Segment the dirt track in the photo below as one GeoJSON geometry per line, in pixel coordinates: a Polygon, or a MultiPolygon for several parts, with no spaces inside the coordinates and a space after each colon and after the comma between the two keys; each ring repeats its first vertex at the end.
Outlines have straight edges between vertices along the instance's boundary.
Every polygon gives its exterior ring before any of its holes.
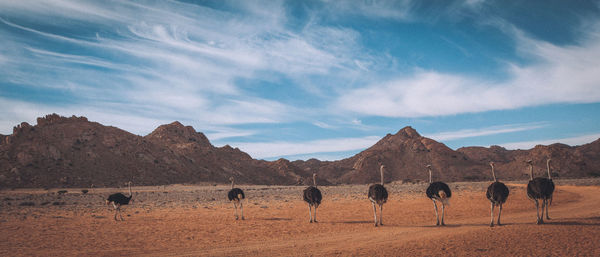
{"type": "MultiPolygon", "coordinates": [[[[139,199],[124,212],[125,222],[115,222],[108,207],[93,202],[101,199],[106,193],[102,190],[84,195],[63,195],[66,205],[28,206],[3,205],[0,215],[0,256],[70,256],[95,255],[106,256],[129,255],[164,256],[301,256],[318,255],[443,256],[451,255],[472,256],[526,255],[545,256],[600,256],[600,188],[596,186],[558,186],[550,212],[551,220],[545,225],[535,225],[535,210],[532,203],[526,198],[523,185],[510,184],[511,193],[503,212],[504,226],[489,228],[489,203],[483,194],[487,183],[479,183],[472,186],[465,184],[452,185],[454,194],[446,214],[447,227],[436,227],[432,203],[423,196],[424,185],[411,186],[389,185],[390,199],[384,207],[384,227],[373,227],[371,206],[365,195],[367,186],[321,187],[325,198],[318,214],[319,224],[308,224],[308,208],[300,199],[302,187],[249,187],[244,221],[234,220],[232,204],[211,197],[190,199],[193,194],[202,194],[203,190],[214,192],[217,197],[226,193],[226,187],[205,187],[201,190],[159,188],[134,190],[147,193],[134,196],[139,199]],[[70,204],[73,199],[79,199],[78,203],[70,204]]],[[[4,192],[1,196],[5,199],[25,198],[33,201],[43,196],[31,191],[23,198],[24,193],[4,192]]]]}

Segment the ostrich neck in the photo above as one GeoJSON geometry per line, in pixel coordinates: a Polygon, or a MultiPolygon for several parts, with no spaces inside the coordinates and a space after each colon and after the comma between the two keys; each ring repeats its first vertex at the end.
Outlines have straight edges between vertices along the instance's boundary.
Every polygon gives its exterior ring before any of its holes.
{"type": "Polygon", "coordinates": [[[491,166],[492,173],[494,182],[497,182],[497,180],[494,169],[494,166],[491,166]]]}
{"type": "Polygon", "coordinates": [[[530,163],[529,168],[530,166],[530,180],[533,180],[533,167],[530,163]]]}
{"type": "Polygon", "coordinates": [[[232,180],[231,183],[231,189],[235,188],[234,187],[234,180],[232,180]]]}
{"type": "Polygon", "coordinates": [[[429,182],[431,185],[432,181],[432,172],[431,168],[428,169],[429,173],[429,182]]]}
{"type": "Polygon", "coordinates": [[[551,181],[552,177],[551,179],[551,174],[550,169],[549,162],[547,162],[547,169],[548,177],[551,181]]]}
{"type": "Polygon", "coordinates": [[[382,167],[381,166],[380,171],[381,184],[383,187],[384,183],[384,168],[382,167]]]}
{"type": "Polygon", "coordinates": [[[133,197],[132,196],[131,183],[128,184],[129,188],[129,198],[133,197]]]}
{"type": "Polygon", "coordinates": [[[317,187],[316,180],[316,176],[313,176],[313,186],[316,187],[317,187]]]}

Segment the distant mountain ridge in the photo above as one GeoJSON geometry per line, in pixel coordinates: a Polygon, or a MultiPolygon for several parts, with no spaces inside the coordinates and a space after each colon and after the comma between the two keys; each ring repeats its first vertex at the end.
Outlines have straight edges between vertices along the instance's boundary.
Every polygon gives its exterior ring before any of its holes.
{"type": "Polygon", "coordinates": [[[545,159],[552,158],[552,173],[561,177],[577,177],[600,176],[600,139],[588,144],[574,147],[561,144],[535,147],[529,150],[508,150],[498,146],[486,147],[466,147],[454,150],[439,142],[422,136],[411,127],[405,127],[393,135],[388,134],[374,145],[352,157],[337,161],[320,161],[315,159],[291,161],[284,159],[273,161],[256,160],[246,153],[230,146],[214,147],[204,134],[178,122],[162,125],[146,136],[138,136],[117,128],[89,121],[84,117],[64,117],[53,114],[37,119],[37,125],[33,126],[24,122],[14,127],[12,135],[0,135],[0,188],[38,187],[95,187],[117,186],[131,180],[137,185],[153,185],[206,182],[223,183],[232,175],[239,183],[292,185],[312,183],[310,177],[313,172],[318,173],[319,185],[340,184],[365,184],[379,181],[378,163],[386,163],[386,181],[405,181],[428,180],[425,164],[433,164],[434,180],[454,181],[475,180],[490,180],[489,161],[495,161],[497,176],[502,180],[527,178],[525,160],[534,160],[536,176],[546,175],[545,159]]]}

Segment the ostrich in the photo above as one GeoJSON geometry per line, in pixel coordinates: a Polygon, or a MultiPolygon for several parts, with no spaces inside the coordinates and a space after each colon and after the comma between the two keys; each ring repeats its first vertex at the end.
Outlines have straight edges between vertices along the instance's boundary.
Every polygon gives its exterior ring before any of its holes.
{"type": "Polygon", "coordinates": [[[377,228],[377,219],[376,204],[378,204],[380,208],[379,225],[383,226],[382,221],[382,208],[383,204],[387,201],[388,197],[388,193],[384,185],[384,172],[385,166],[382,164],[380,167],[381,184],[374,184],[369,187],[368,196],[369,200],[372,202],[374,214],[374,224],[377,228]]]}
{"type": "Polygon", "coordinates": [[[237,221],[239,218],[237,211],[237,207],[238,203],[240,205],[241,213],[241,219],[243,220],[245,219],[243,213],[243,207],[242,200],[246,198],[245,197],[243,190],[239,188],[234,188],[234,178],[230,176],[229,180],[231,181],[231,189],[228,193],[228,199],[233,202],[235,210],[235,216],[237,221]]]}
{"type": "Polygon", "coordinates": [[[528,198],[534,201],[536,208],[536,215],[537,219],[536,224],[544,224],[543,219],[544,209],[547,202],[547,197],[546,192],[548,191],[549,183],[546,181],[549,179],[539,177],[534,179],[533,174],[533,165],[531,159],[526,162],[529,166],[530,170],[530,180],[527,186],[527,194],[528,198]],[[542,216],[539,215],[539,200],[543,201],[542,202],[542,216]]]}
{"type": "Polygon", "coordinates": [[[310,223],[315,222],[316,224],[317,220],[317,209],[320,204],[322,199],[322,195],[320,190],[317,188],[316,181],[316,173],[313,173],[313,186],[309,186],[303,191],[303,195],[304,201],[308,202],[310,223]],[[311,209],[313,205],[314,207],[314,220],[311,213],[311,209]]]}
{"type": "Polygon", "coordinates": [[[545,203],[545,207],[546,219],[550,220],[548,213],[549,206],[551,205],[553,198],[553,194],[555,187],[554,183],[552,180],[550,169],[550,163],[551,159],[550,158],[546,160],[547,167],[547,171],[548,179],[545,179],[546,186],[544,188],[545,203]]]}
{"type": "Polygon", "coordinates": [[[427,197],[431,199],[433,202],[436,215],[436,226],[439,226],[440,224],[437,205],[436,201],[440,201],[442,206],[441,225],[445,227],[444,219],[444,215],[445,205],[449,205],[449,200],[451,196],[451,191],[447,184],[443,182],[432,182],[432,174],[431,165],[426,165],[429,172],[429,180],[430,184],[427,189],[426,192],[427,197]]]}
{"type": "Polygon", "coordinates": [[[509,194],[509,190],[507,186],[502,182],[498,182],[494,170],[494,163],[490,162],[491,169],[494,182],[491,184],[489,186],[486,193],[486,197],[490,200],[491,204],[491,220],[490,227],[494,227],[494,216],[493,214],[494,210],[494,206],[499,206],[497,225],[501,226],[500,218],[502,209],[502,204],[506,201],[509,194]]]}
{"type": "Polygon", "coordinates": [[[115,210],[115,214],[114,218],[117,222],[118,221],[117,217],[117,213],[120,217],[121,222],[122,221],[124,220],[120,211],[121,206],[124,205],[128,205],[132,198],[132,194],[131,187],[132,182],[130,180],[128,183],[129,191],[129,195],[128,197],[121,193],[119,193],[111,194],[106,200],[106,204],[108,205],[112,203],[113,206],[115,210]]]}

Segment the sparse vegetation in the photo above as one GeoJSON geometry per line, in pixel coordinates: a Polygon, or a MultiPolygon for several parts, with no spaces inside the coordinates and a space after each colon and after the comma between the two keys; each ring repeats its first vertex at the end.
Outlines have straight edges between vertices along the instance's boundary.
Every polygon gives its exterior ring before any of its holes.
{"type": "Polygon", "coordinates": [[[21,206],[35,206],[35,203],[33,202],[22,202],[18,205],[21,206]]]}
{"type": "Polygon", "coordinates": [[[481,178],[479,176],[475,175],[466,175],[468,176],[464,176],[463,179],[466,181],[479,181],[481,178]]]}

